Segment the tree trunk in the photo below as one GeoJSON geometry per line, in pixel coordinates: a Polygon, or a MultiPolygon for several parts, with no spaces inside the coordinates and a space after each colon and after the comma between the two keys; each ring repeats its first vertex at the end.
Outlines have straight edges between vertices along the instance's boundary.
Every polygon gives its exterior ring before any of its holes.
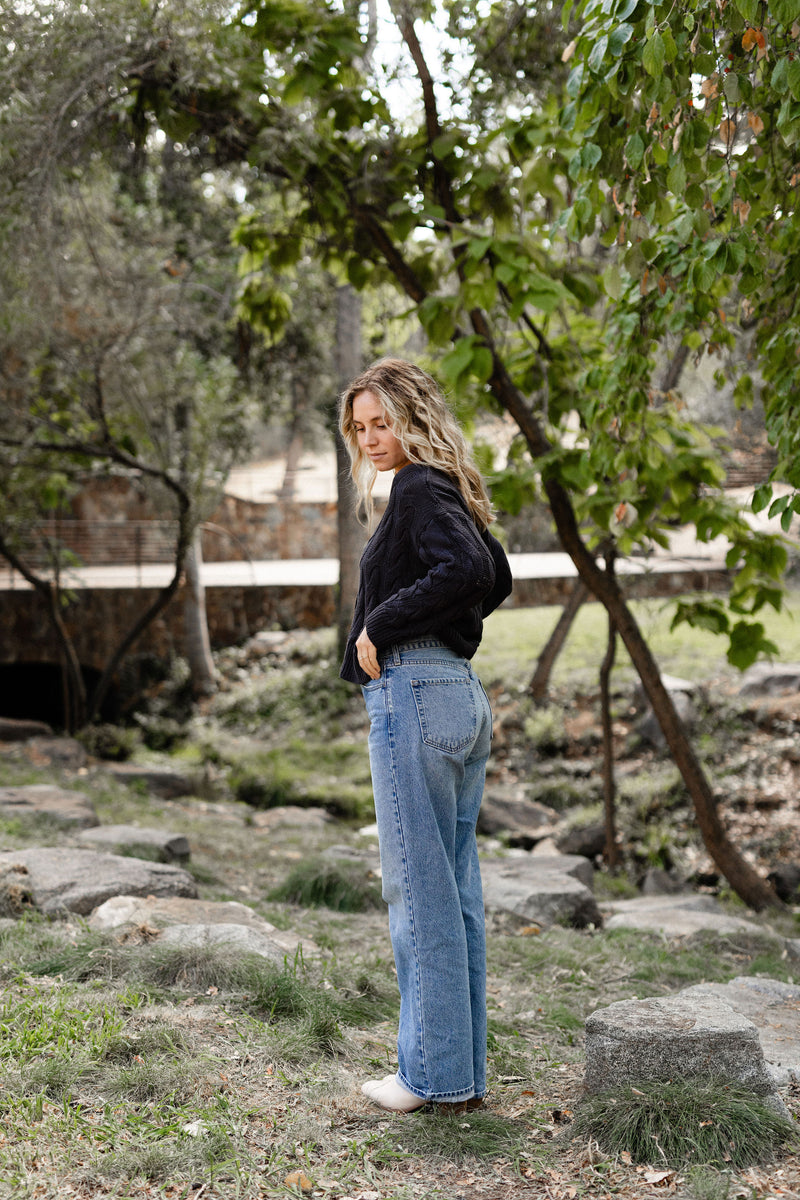
{"type": "Polygon", "coordinates": [[[560,483],[550,479],[545,485],[553,514],[562,544],[575,563],[581,577],[593,593],[604,605],[627,649],[672,755],[692,799],[698,824],[706,849],[729,883],[746,904],[757,910],[770,906],[781,906],[773,889],[743,857],[727,835],[719,816],[713,792],[668,692],[664,685],[657,665],[616,580],[599,567],[581,539],[569,497],[560,483]]]}
{"type": "Polygon", "coordinates": [[[105,667],[87,705],[86,720],[91,723],[99,713],[110,689],[119,666],[131,648],[148,626],[169,603],[179,588],[185,562],[194,534],[191,515],[191,507],[188,497],[183,493],[176,491],[180,504],[177,537],[173,560],[173,576],[169,583],[161,589],[155,599],[131,626],[118,645],[105,667]]]}
{"type": "Polygon", "coordinates": [[[283,481],[279,493],[281,499],[291,501],[295,497],[297,473],[304,448],[304,431],[307,396],[304,388],[300,385],[294,376],[292,382],[293,410],[285,461],[283,481]]]}
{"type": "Polygon", "coordinates": [[[542,700],[547,693],[553,668],[562,649],[575,618],[582,604],[588,595],[588,589],[579,577],[575,582],[565,603],[558,621],[539,656],[535,670],[529,685],[529,694],[536,700],[542,700]]]}
{"type": "MultiPolygon", "coordinates": [[[[719,816],[713,792],[663,681],[650,649],[614,577],[601,569],[582,539],[569,494],[558,480],[545,477],[544,486],[561,544],[574,563],[580,578],[606,609],[626,647],[692,801],[703,842],[711,857],[736,893],[752,908],[783,907],[773,889],[743,857],[727,835],[719,816]]],[[[535,459],[547,454],[551,448],[536,417],[510,378],[495,350],[485,315],[477,309],[471,315],[473,326],[493,351],[494,368],[490,383],[493,393],[518,424],[535,459]]]]}
{"type": "Polygon", "coordinates": [[[184,612],[184,648],[190,671],[192,691],[195,698],[213,694],[216,689],[216,677],[208,630],[204,587],[201,580],[200,569],[202,565],[202,548],[200,534],[197,532],[187,552],[185,562],[184,612]]]}
{"type": "MultiPolygon", "coordinates": [[[[339,562],[339,583],[337,597],[337,633],[338,651],[341,659],[350,629],[354,604],[358,586],[359,562],[365,539],[363,527],[358,522],[356,490],[351,478],[349,456],[337,429],[336,436],[337,482],[337,527],[339,562]]],[[[337,367],[339,391],[343,391],[362,370],[361,328],[361,300],[357,292],[348,284],[337,289],[337,317],[336,321],[337,367]]]]}
{"type": "MultiPolygon", "coordinates": [[[[620,857],[616,827],[616,792],[614,766],[613,727],[611,709],[610,681],[616,654],[616,629],[613,619],[609,614],[608,621],[608,640],[599,675],[601,714],[603,761],[603,789],[605,828],[605,841],[604,858],[608,866],[612,869],[619,865],[620,857]]],[[[613,555],[607,557],[607,569],[613,573],[613,555]]]]}

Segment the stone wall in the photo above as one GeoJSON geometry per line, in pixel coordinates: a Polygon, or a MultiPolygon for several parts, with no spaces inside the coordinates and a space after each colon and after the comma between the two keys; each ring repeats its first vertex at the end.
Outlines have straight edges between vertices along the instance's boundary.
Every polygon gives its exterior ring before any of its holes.
{"type": "MultiPolygon", "coordinates": [[[[202,527],[202,554],[206,562],[337,557],[337,505],[333,502],[276,501],[262,504],[226,494],[202,527]]],[[[77,553],[84,563],[96,565],[115,562],[148,563],[170,559],[170,530],[164,514],[151,506],[143,490],[119,476],[93,481],[72,503],[72,516],[58,523],[58,536],[77,553]]],[[[503,538],[511,553],[546,552],[560,549],[546,505],[527,506],[519,515],[497,514],[503,538]]],[[[378,500],[375,507],[380,513],[383,502],[378,500]]]]}

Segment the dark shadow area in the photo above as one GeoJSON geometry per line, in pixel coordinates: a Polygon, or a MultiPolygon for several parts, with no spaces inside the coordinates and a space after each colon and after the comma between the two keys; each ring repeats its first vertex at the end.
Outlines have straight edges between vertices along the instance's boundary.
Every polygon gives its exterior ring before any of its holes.
{"type": "MultiPolygon", "coordinates": [[[[64,728],[64,694],[61,668],[57,664],[36,662],[32,663],[12,663],[0,664],[0,717],[37,720],[45,722],[58,731],[64,728]]],[[[120,710],[117,692],[113,690],[104,706],[101,714],[102,720],[113,720],[120,710]]],[[[83,668],[83,675],[87,691],[95,687],[99,678],[99,672],[91,668],[83,668]]]]}

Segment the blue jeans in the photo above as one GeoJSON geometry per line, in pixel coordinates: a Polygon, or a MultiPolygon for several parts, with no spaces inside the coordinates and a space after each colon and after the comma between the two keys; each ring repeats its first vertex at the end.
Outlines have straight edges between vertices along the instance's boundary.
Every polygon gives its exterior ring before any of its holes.
{"type": "Polygon", "coordinates": [[[389,906],[389,923],[401,997],[398,1043],[398,1083],[420,1098],[454,1103],[486,1093],[486,985],[484,909],[475,832],[491,741],[491,711],[485,694],[469,663],[431,636],[397,645],[381,656],[381,677],[362,687],[370,720],[369,751],[379,837],[384,898],[389,906]]]}

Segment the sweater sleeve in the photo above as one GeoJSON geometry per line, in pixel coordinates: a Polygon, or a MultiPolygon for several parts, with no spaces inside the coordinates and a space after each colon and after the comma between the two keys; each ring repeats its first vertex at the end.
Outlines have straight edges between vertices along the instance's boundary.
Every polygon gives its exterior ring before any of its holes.
{"type": "Polygon", "coordinates": [[[495,565],[492,553],[479,534],[469,514],[458,505],[439,499],[429,517],[419,529],[411,528],[412,541],[420,564],[420,575],[413,583],[398,590],[367,614],[365,625],[370,638],[378,648],[415,636],[436,631],[459,617],[467,610],[479,606],[495,584],[495,565]]]}
{"type": "Polygon", "coordinates": [[[481,606],[481,616],[485,617],[495,610],[510,594],[512,590],[512,576],[510,566],[503,547],[495,537],[486,528],[481,535],[483,540],[491,553],[495,568],[495,582],[490,592],[483,598],[481,606]]]}

